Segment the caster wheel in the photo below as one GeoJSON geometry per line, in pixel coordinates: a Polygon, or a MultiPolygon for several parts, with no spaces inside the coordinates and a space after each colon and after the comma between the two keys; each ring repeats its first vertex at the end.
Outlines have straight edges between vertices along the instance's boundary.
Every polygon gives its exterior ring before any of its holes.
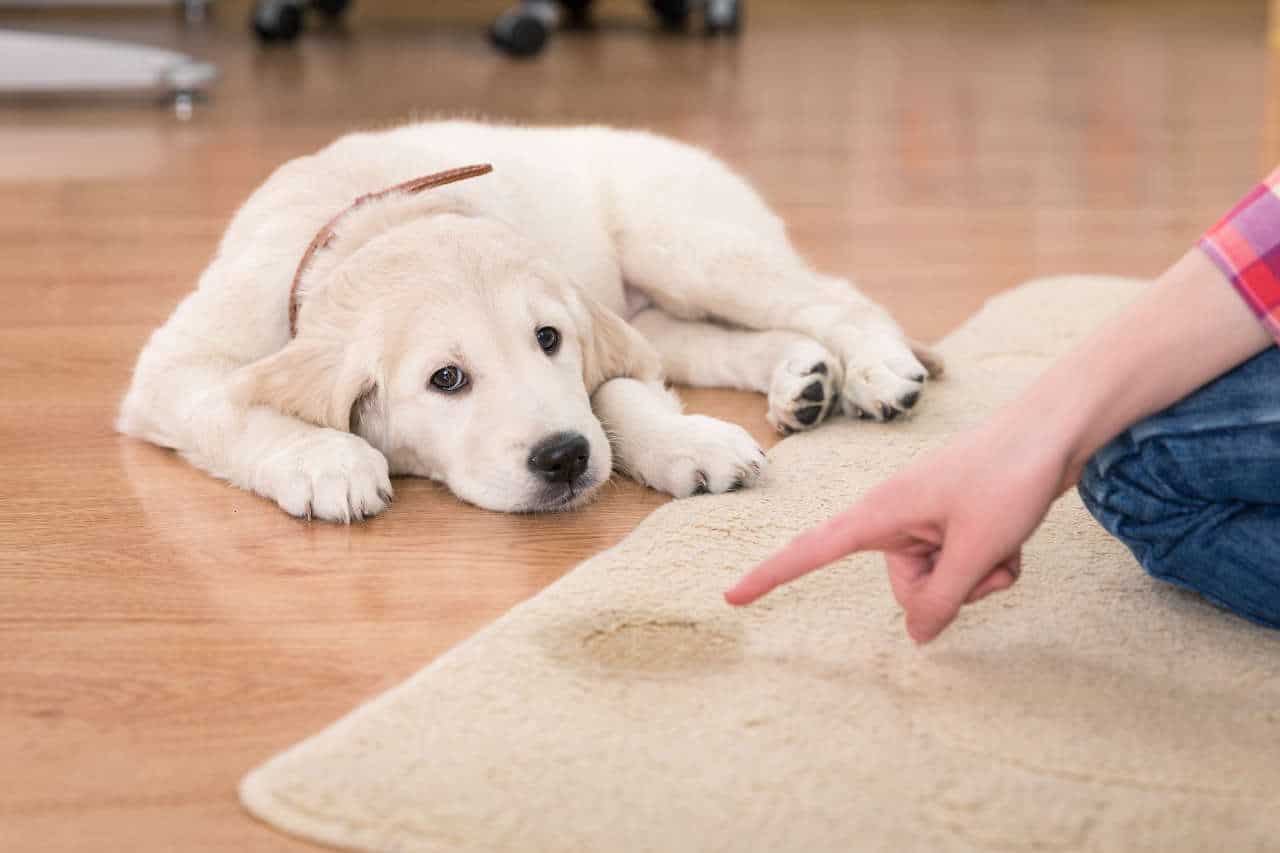
{"type": "Polygon", "coordinates": [[[650,6],[658,16],[664,28],[671,30],[681,30],[686,29],[691,10],[691,3],[687,0],[650,0],[650,6]]]}
{"type": "Polygon", "coordinates": [[[510,55],[517,57],[531,57],[538,54],[544,47],[549,35],[549,26],[538,17],[530,15],[522,15],[517,10],[500,16],[489,31],[495,45],[510,55]]]}
{"type": "Polygon", "coordinates": [[[251,19],[251,26],[261,41],[269,43],[274,42],[291,42],[297,38],[302,29],[302,10],[295,4],[278,0],[263,0],[255,5],[251,19]]]}
{"type": "Polygon", "coordinates": [[[350,5],[350,0],[312,0],[312,6],[323,15],[330,19],[336,19],[342,16],[346,12],[350,5]]]}
{"type": "Polygon", "coordinates": [[[741,4],[736,0],[707,0],[705,12],[705,31],[708,36],[737,34],[741,27],[741,4]]]}

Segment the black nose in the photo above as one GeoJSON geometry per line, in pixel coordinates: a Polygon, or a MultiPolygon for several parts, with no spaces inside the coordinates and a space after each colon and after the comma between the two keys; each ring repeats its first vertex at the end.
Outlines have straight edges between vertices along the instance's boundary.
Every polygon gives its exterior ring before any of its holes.
{"type": "Polygon", "coordinates": [[[558,433],[545,439],[532,448],[528,463],[530,469],[550,482],[570,483],[577,479],[586,469],[589,461],[590,449],[587,439],[582,435],[575,433],[558,433]]]}

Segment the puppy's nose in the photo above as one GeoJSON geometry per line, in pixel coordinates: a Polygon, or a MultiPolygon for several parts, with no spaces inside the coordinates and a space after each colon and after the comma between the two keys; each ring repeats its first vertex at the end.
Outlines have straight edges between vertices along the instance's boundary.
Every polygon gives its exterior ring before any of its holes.
{"type": "Polygon", "coordinates": [[[528,464],[531,470],[550,482],[571,483],[586,470],[589,460],[590,448],[587,439],[579,433],[558,433],[543,440],[532,448],[528,464]]]}

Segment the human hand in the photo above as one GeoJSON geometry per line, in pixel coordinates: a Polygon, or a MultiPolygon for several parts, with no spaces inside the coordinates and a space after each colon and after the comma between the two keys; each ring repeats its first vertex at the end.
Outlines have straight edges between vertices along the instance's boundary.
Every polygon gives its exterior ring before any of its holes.
{"type": "Polygon", "coordinates": [[[1055,498],[1070,485],[1066,456],[1054,451],[1042,432],[1028,431],[1021,425],[996,423],[941,448],[879,486],[842,513],[804,533],[739,580],[724,596],[731,605],[745,605],[779,586],[855,551],[884,551],[893,594],[906,613],[906,629],[916,643],[927,643],[949,626],[961,607],[1014,584],[1021,570],[1021,546],[1033,534],[1055,498]]]}

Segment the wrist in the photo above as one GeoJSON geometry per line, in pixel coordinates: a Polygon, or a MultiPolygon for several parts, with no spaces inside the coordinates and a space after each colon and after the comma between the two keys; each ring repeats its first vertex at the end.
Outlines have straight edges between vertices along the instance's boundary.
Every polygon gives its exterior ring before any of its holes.
{"type": "Polygon", "coordinates": [[[1088,429],[1090,422],[1089,407],[1078,395],[1074,398],[1057,385],[1051,372],[996,414],[983,430],[988,433],[985,440],[1007,448],[1009,452],[1057,479],[1056,491],[1060,494],[1073,486],[1094,448],[1089,446],[1088,429]]]}

